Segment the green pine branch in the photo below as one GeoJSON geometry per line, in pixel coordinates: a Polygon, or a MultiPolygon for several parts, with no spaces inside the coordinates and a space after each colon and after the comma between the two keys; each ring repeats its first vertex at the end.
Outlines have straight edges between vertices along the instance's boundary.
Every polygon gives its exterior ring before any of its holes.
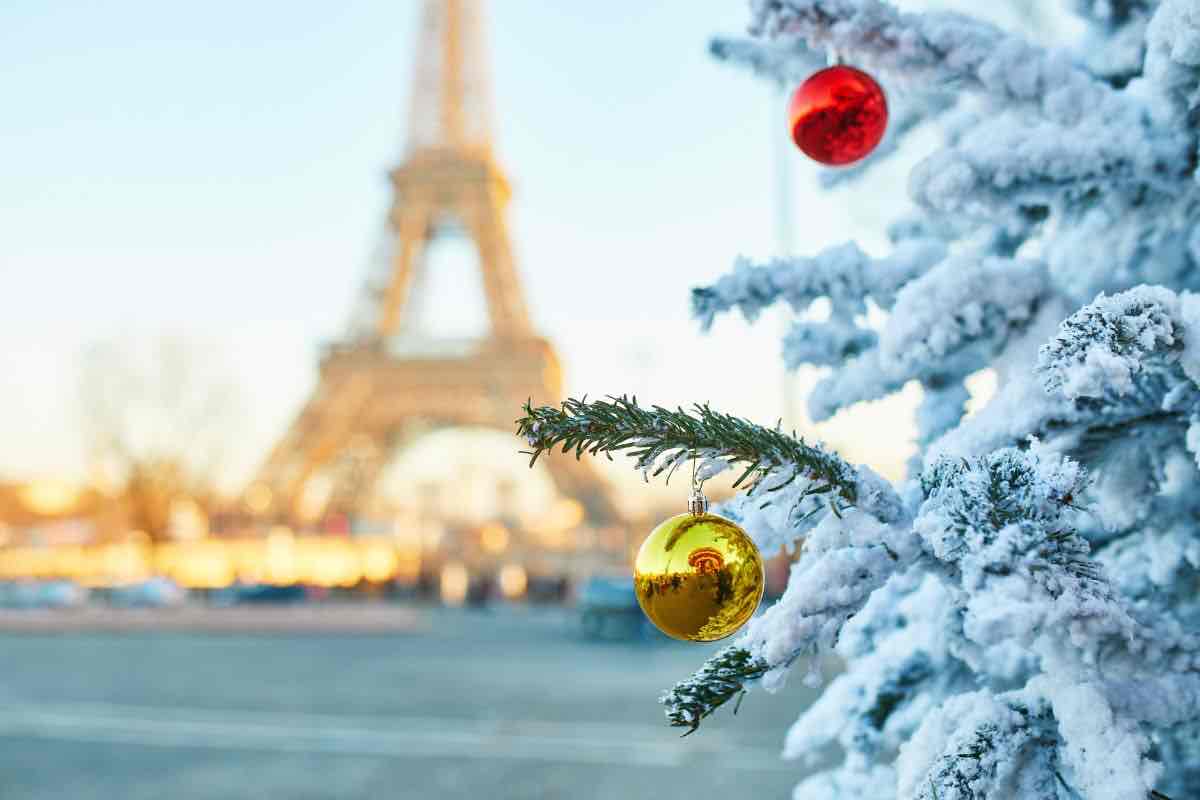
{"type": "Polygon", "coordinates": [[[815,495],[833,492],[851,506],[856,500],[856,471],[838,456],[805,443],[803,439],[778,429],[765,428],[738,417],[714,411],[706,404],[696,404],[690,413],[681,409],[673,411],[657,406],[641,408],[634,399],[623,396],[601,401],[567,399],[560,408],[523,406],[526,416],[516,421],[518,433],[530,444],[531,466],[541,454],[561,444],[563,453],[573,451],[578,459],[585,452],[592,455],[625,452],[636,460],[636,466],[657,476],[694,451],[744,467],[735,485],[753,490],[761,480],[776,471],[790,470],[791,474],[771,491],[784,487],[801,474],[816,484],[804,494],[815,495]]]}
{"type": "Polygon", "coordinates": [[[734,645],[723,649],[707,660],[693,676],[678,683],[660,697],[660,701],[666,708],[666,714],[671,726],[688,728],[684,736],[691,734],[699,727],[701,721],[726,702],[744,692],[746,682],[760,678],[770,667],[762,658],[753,658],[748,650],[734,645]]]}

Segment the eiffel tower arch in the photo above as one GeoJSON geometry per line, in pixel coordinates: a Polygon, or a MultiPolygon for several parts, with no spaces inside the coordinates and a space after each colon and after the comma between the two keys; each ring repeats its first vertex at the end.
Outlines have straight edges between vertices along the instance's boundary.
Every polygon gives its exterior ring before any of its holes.
{"type": "MultiPolygon", "coordinates": [[[[260,468],[255,482],[269,490],[271,516],[297,521],[305,488],[319,470],[334,475],[328,509],[351,512],[360,507],[397,444],[430,427],[482,426],[512,432],[523,402],[553,403],[563,396],[561,366],[553,346],[533,330],[505,223],[510,186],[493,156],[489,124],[487,76],[481,46],[481,17],[475,0],[426,0],[423,8],[405,160],[390,173],[394,199],[388,216],[389,244],[379,273],[369,277],[345,338],[326,347],[320,362],[318,387],[260,468]],[[464,236],[475,244],[487,313],[488,333],[474,340],[429,340],[407,326],[414,289],[420,282],[430,244],[453,234],[464,236]]],[[[586,461],[556,453],[544,462],[559,492],[582,502],[592,525],[612,525],[622,520],[609,488],[586,461]]]]}

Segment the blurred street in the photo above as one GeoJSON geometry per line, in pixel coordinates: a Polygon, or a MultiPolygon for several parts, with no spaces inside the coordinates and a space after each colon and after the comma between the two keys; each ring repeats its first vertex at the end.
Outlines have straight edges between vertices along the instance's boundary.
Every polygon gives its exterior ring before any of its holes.
{"type": "Polygon", "coordinates": [[[685,740],[664,724],[658,692],[691,673],[713,648],[670,643],[588,642],[579,635],[577,618],[565,610],[455,610],[395,608],[408,622],[386,632],[234,633],[141,631],[92,633],[11,632],[0,635],[5,667],[0,693],[0,792],[2,800],[216,798],[669,798],[728,796],[788,797],[801,771],[777,758],[783,734],[811,693],[797,684],[777,696],[751,692],[736,717],[724,710],[685,740]]]}

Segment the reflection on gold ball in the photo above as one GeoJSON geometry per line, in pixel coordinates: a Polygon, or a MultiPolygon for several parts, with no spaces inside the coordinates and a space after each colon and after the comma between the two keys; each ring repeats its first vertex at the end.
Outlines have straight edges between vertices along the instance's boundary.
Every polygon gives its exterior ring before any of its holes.
{"type": "Polygon", "coordinates": [[[663,632],[676,639],[706,642],[726,638],[744,625],[753,614],[762,598],[765,583],[763,563],[757,548],[747,534],[733,522],[716,515],[684,513],[666,520],[654,529],[643,543],[636,558],[634,574],[637,599],[646,616],[663,632]]]}

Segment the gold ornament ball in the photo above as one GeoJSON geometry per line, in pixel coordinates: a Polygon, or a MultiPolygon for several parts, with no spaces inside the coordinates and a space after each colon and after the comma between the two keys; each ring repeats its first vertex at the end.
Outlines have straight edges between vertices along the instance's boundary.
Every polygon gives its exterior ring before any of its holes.
{"type": "Polygon", "coordinates": [[[637,599],[646,616],[665,634],[680,640],[709,642],[729,637],[748,621],[760,604],[765,584],[763,563],[757,548],[745,531],[731,521],[717,515],[685,513],[668,519],[656,527],[642,544],[635,561],[634,576],[637,599]]]}

